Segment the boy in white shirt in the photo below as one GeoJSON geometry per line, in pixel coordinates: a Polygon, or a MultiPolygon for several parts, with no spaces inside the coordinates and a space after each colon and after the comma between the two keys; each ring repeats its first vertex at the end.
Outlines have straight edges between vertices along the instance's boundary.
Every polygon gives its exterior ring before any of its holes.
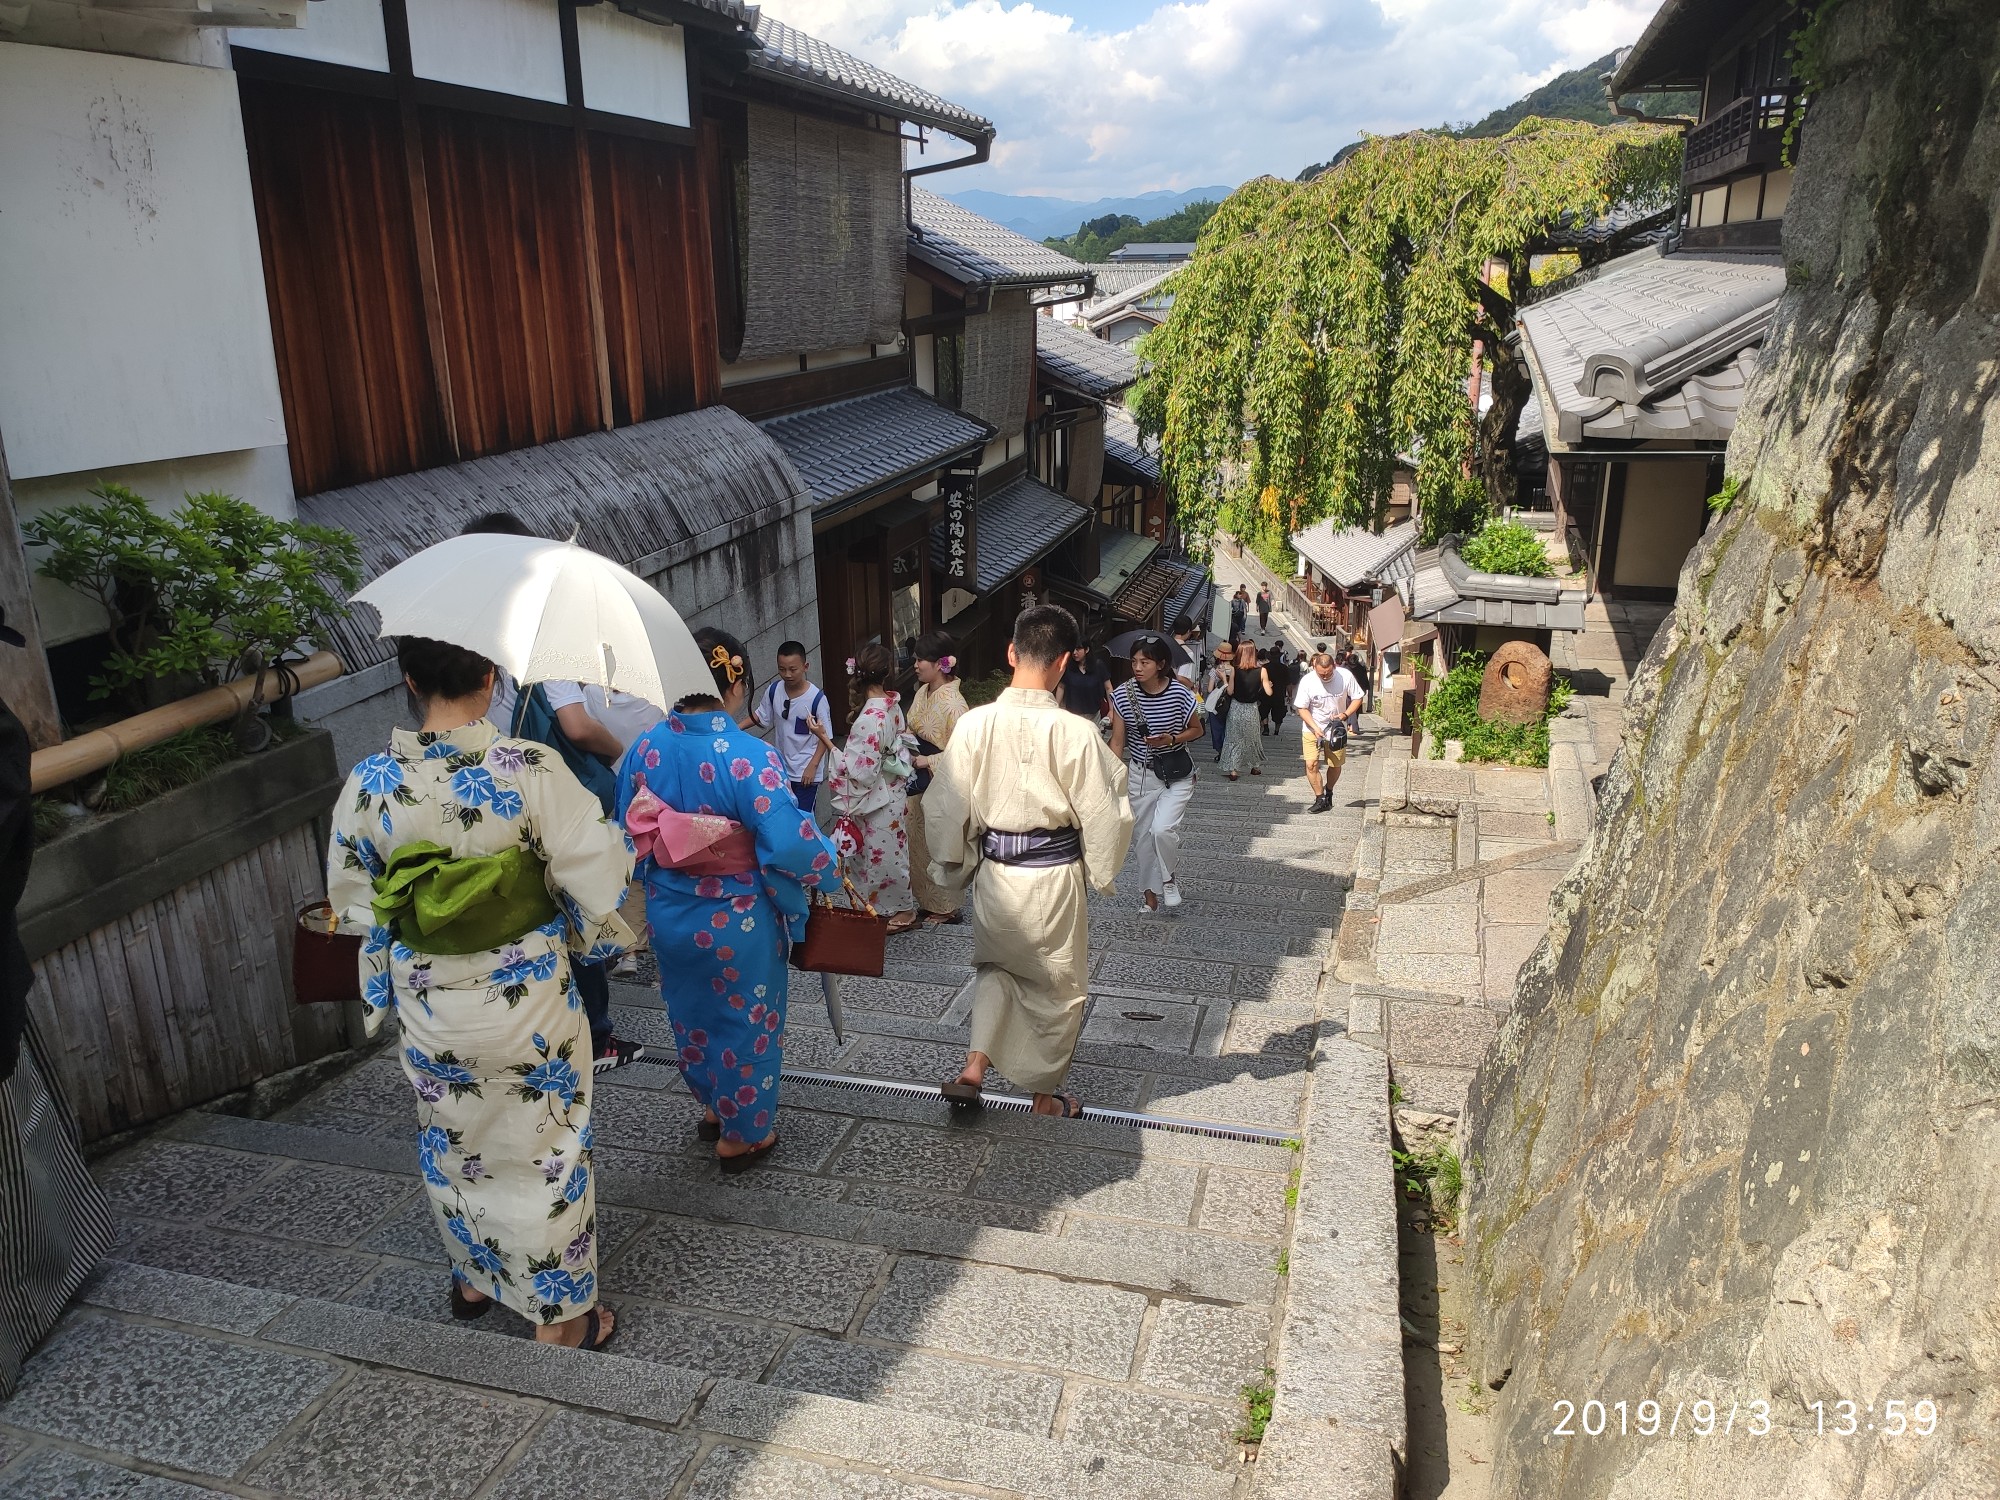
{"type": "Polygon", "coordinates": [[[820,769],[826,748],[814,730],[815,723],[830,730],[831,717],[826,694],[808,678],[809,665],[804,644],[788,640],[778,647],[775,679],[759,694],[751,713],[752,723],[769,732],[799,808],[810,816],[814,812],[820,769]]]}
{"type": "Polygon", "coordinates": [[[1320,814],[1331,809],[1333,788],[1341,774],[1346,754],[1344,733],[1338,734],[1340,749],[1322,745],[1323,738],[1334,733],[1337,722],[1347,731],[1353,730],[1363,704],[1361,689],[1351,671],[1338,665],[1329,651],[1316,650],[1310,660],[1311,671],[1301,674],[1293,705],[1301,717],[1306,776],[1315,796],[1309,811],[1320,814]]]}

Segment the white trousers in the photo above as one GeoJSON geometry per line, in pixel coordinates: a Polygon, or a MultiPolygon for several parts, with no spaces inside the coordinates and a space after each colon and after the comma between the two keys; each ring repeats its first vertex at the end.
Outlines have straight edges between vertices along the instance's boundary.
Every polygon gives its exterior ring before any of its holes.
{"type": "Polygon", "coordinates": [[[1173,880],[1180,850],[1180,826],[1194,789],[1196,777],[1192,774],[1168,786],[1150,770],[1133,766],[1131,770],[1129,797],[1134,816],[1133,849],[1141,890],[1164,894],[1166,882],[1173,880]]]}

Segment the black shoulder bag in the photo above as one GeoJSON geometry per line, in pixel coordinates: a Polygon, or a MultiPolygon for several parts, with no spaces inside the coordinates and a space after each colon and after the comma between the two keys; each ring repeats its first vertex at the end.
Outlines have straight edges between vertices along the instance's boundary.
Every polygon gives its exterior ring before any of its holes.
{"type": "MultiPolygon", "coordinates": [[[[1187,745],[1178,745],[1169,749],[1155,751],[1150,762],[1150,769],[1163,785],[1170,786],[1194,774],[1195,765],[1187,745]]],[[[1142,743],[1144,738],[1145,722],[1136,702],[1136,692],[1128,682],[1126,686],[1128,716],[1137,727],[1142,743]]]]}

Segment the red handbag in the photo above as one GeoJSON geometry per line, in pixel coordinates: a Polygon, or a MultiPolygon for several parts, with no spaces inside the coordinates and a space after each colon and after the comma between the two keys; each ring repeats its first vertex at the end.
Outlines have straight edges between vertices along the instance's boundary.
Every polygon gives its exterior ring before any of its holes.
{"type": "Polygon", "coordinates": [[[329,903],[323,900],[302,906],[297,913],[292,969],[294,1004],[337,1003],[360,999],[359,957],[363,939],[358,935],[338,931],[336,917],[329,903]]]}
{"type": "Polygon", "coordinates": [[[874,907],[864,899],[843,873],[842,884],[854,904],[840,907],[821,891],[813,890],[805,938],[791,947],[790,963],[802,971],[880,978],[885,968],[887,924],[874,907]]]}

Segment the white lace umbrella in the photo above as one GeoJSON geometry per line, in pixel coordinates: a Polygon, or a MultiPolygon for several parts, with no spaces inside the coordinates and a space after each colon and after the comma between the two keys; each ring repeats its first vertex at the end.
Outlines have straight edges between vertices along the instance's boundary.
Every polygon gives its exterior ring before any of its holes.
{"type": "Polygon", "coordinates": [[[713,680],[690,629],[660,591],[613,561],[572,543],[501,534],[472,534],[450,538],[423,550],[373,580],[353,598],[378,609],[383,637],[413,635],[450,642],[491,659],[524,684],[553,679],[599,684],[666,706],[692,694],[713,692],[713,680]]]}

